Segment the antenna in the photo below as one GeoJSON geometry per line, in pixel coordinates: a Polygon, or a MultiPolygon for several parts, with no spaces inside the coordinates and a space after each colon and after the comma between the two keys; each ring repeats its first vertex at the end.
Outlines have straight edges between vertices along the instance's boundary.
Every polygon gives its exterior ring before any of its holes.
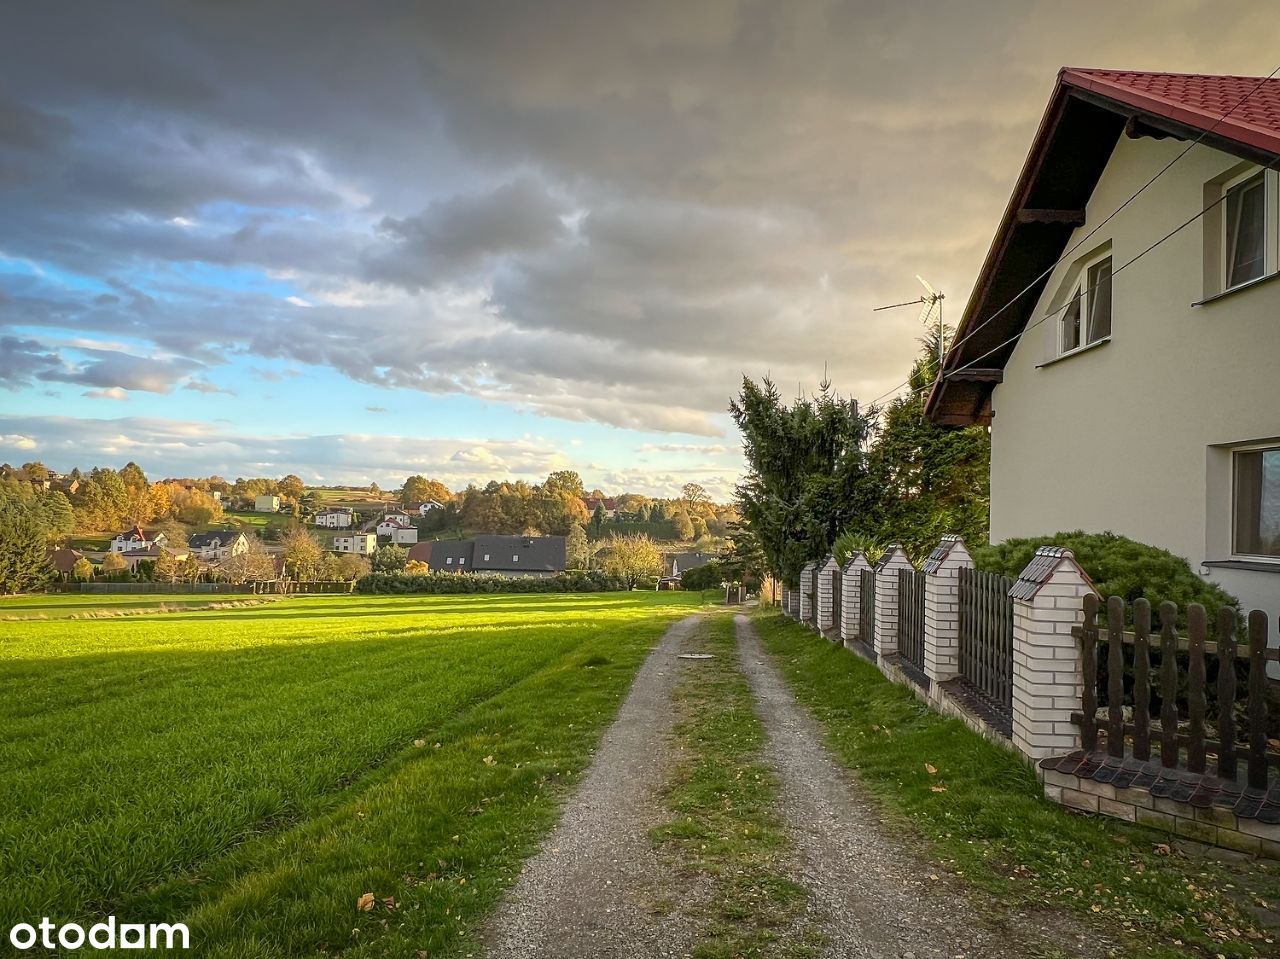
{"type": "Polygon", "coordinates": [[[918,318],[922,325],[929,327],[934,320],[935,310],[939,339],[938,369],[940,376],[946,351],[945,328],[943,321],[943,302],[945,294],[936,290],[918,274],[915,278],[927,292],[916,299],[874,308],[873,313],[918,304],[922,307],[918,318]]]}

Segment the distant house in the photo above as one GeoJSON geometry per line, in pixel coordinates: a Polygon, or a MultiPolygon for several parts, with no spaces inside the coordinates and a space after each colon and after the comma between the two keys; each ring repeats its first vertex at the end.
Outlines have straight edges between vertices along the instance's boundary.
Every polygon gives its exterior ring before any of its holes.
{"type": "Polygon", "coordinates": [[[214,531],[191,535],[188,539],[188,545],[193,554],[200,560],[206,562],[218,562],[245,553],[249,548],[248,540],[242,532],[214,531]]]}
{"type": "Polygon", "coordinates": [[[418,515],[424,517],[433,510],[444,508],[444,504],[434,500],[422,501],[424,502],[410,504],[406,505],[405,509],[410,512],[418,515]]]}
{"type": "Polygon", "coordinates": [[[434,541],[426,541],[417,543],[410,547],[408,551],[407,561],[424,563],[430,566],[430,562],[434,543],[434,541]]]}
{"type": "Polygon", "coordinates": [[[49,548],[47,552],[48,559],[58,573],[65,578],[71,574],[75,565],[79,560],[84,558],[84,554],[77,550],[67,547],[49,548]]]}
{"type": "Polygon", "coordinates": [[[279,496],[273,495],[258,495],[254,501],[254,512],[279,512],[281,502],[279,496]]]}
{"type": "Polygon", "coordinates": [[[137,571],[139,564],[143,562],[157,562],[163,553],[171,556],[175,561],[184,562],[191,554],[188,549],[173,548],[160,544],[154,543],[148,548],[128,550],[121,554],[130,571],[137,571]]]}
{"type": "Polygon", "coordinates": [[[605,517],[609,519],[615,518],[617,514],[617,500],[612,497],[588,497],[584,502],[589,513],[593,515],[598,507],[603,507],[605,517]]]}
{"type": "Polygon", "coordinates": [[[394,520],[408,525],[411,521],[410,513],[403,510],[393,509],[386,512],[384,516],[384,521],[394,520]]]}
{"type": "Polygon", "coordinates": [[[347,528],[354,524],[354,511],[349,506],[324,510],[316,514],[314,520],[315,525],[328,528],[347,528]]]}
{"type": "Polygon", "coordinates": [[[669,555],[669,576],[678,578],[683,572],[705,565],[716,558],[713,554],[700,551],[693,551],[669,555]]]}
{"type": "Polygon", "coordinates": [[[432,571],[455,572],[470,572],[511,577],[530,576],[545,578],[564,571],[566,567],[566,545],[564,536],[535,537],[484,535],[467,540],[439,541],[433,546],[429,565],[432,571]]]}
{"type": "Polygon", "coordinates": [[[417,542],[418,530],[408,523],[397,519],[388,518],[377,525],[377,535],[390,537],[392,542],[397,545],[412,544],[417,542]]]}
{"type": "Polygon", "coordinates": [[[162,545],[168,541],[166,535],[163,531],[152,532],[145,530],[138,525],[129,530],[119,533],[110,541],[109,552],[124,553],[137,550],[144,550],[158,544],[162,545]]]}
{"type": "Polygon", "coordinates": [[[376,533],[368,533],[358,533],[335,537],[333,543],[333,550],[340,553],[349,553],[361,555],[371,555],[376,551],[377,545],[376,533]]]}

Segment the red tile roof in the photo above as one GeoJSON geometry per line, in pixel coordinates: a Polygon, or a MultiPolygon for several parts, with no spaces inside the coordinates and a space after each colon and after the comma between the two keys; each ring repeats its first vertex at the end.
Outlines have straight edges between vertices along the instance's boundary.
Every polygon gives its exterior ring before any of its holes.
{"type": "Polygon", "coordinates": [[[1135,108],[1202,130],[1207,130],[1257,148],[1280,153],[1280,78],[1270,79],[1251,77],[1066,68],[1060,76],[1063,84],[1092,92],[1135,108]]]}

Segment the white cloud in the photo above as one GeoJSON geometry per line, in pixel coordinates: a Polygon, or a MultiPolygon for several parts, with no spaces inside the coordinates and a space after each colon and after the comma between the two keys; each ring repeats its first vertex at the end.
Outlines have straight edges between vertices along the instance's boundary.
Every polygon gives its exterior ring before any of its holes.
{"type": "Polygon", "coordinates": [[[80,395],[94,399],[105,399],[115,401],[125,401],[129,399],[128,391],[119,387],[110,387],[106,388],[86,391],[80,395]]]}

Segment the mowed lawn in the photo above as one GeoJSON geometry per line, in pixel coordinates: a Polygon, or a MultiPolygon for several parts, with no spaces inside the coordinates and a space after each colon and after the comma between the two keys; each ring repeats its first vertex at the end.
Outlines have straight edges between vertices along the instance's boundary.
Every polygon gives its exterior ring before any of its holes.
{"type": "MultiPolygon", "coordinates": [[[[47,916],[66,923],[114,913],[121,921],[187,921],[202,956],[386,955],[448,952],[462,945],[555,817],[556,805],[583,767],[645,654],[669,624],[697,607],[697,594],[631,594],[297,598],[258,607],[93,619],[5,622],[0,638],[0,929],[47,916]],[[357,910],[357,899],[369,891],[378,899],[372,910],[357,910]]],[[[0,602],[0,616],[59,614],[59,603],[85,596],[0,602]]]]}

